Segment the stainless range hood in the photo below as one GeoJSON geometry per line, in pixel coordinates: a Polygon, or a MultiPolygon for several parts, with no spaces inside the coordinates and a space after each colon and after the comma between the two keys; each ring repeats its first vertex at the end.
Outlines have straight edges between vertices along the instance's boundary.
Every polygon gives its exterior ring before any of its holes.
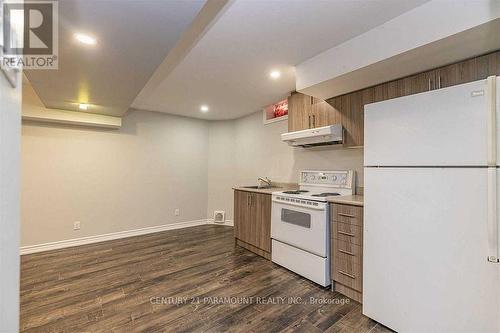
{"type": "Polygon", "coordinates": [[[336,125],[331,125],[317,128],[309,129],[293,132],[285,133],[281,135],[282,141],[287,142],[289,145],[297,147],[309,147],[329,145],[339,144],[343,144],[343,128],[341,124],[334,124],[336,125]]]}

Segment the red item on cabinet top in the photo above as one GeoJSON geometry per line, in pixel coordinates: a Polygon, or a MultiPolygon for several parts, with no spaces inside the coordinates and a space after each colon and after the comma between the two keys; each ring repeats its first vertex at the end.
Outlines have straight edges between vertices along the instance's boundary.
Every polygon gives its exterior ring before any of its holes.
{"type": "Polygon", "coordinates": [[[284,116],[288,114],[288,100],[285,99],[285,100],[279,102],[273,105],[274,113],[274,117],[280,117],[284,116]]]}

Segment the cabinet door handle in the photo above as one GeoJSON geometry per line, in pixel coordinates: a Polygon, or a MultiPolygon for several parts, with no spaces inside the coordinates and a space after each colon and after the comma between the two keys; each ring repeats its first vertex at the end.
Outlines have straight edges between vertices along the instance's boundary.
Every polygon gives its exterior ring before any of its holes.
{"type": "Polygon", "coordinates": [[[313,121],[313,128],[315,128],[316,127],[315,116],[316,115],[312,115],[313,121]]]}
{"type": "Polygon", "coordinates": [[[341,231],[338,231],[338,233],[344,235],[352,237],[355,237],[355,234],[345,232],[341,231]]]}
{"type": "Polygon", "coordinates": [[[354,279],[356,278],[354,275],[347,273],[341,270],[338,270],[338,274],[339,273],[346,276],[351,278],[354,279]]]}
{"type": "Polygon", "coordinates": [[[342,253],[353,256],[355,256],[355,254],[351,252],[340,249],[337,250],[341,253],[342,253]]]}
{"type": "Polygon", "coordinates": [[[308,119],[308,128],[311,128],[311,117],[309,114],[308,119]]]}
{"type": "Polygon", "coordinates": [[[351,214],[342,213],[338,213],[339,216],[347,217],[352,218],[354,218],[357,217],[351,214]]]}

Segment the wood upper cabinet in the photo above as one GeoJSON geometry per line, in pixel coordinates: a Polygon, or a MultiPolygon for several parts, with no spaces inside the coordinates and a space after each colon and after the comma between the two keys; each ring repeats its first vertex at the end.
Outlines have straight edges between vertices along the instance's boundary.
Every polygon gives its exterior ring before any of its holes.
{"type": "MultiPolygon", "coordinates": [[[[251,246],[259,249],[268,253],[271,253],[271,237],[270,233],[271,225],[271,194],[266,194],[242,191],[234,190],[234,232],[235,238],[251,246]]],[[[261,254],[259,251],[255,253],[261,254]]]]}
{"type": "Polygon", "coordinates": [[[394,96],[390,98],[392,98],[410,95],[424,92],[432,90],[437,88],[437,72],[434,70],[429,71],[410,76],[406,78],[400,79],[403,83],[403,93],[399,96],[394,96]]]}
{"type": "MultiPolygon", "coordinates": [[[[488,76],[500,74],[500,52],[496,52],[481,56],[469,59],[441,67],[437,69],[419,74],[421,76],[426,75],[431,77],[434,82],[429,90],[439,89],[487,78],[488,76]]],[[[427,90],[420,91],[414,88],[411,92],[413,94],[427,90]]]]}
{"type": "Polygon", "coordinates": [[[312,106],[311,97],[300,93],[293,93],[288,99],[288,131],[291,132],[297,131],[310,128],[311,124],[311,112],[312,106]]]}
{"type": "Polygon", "coordinates": [[[340,123],[341,119],[339,111],[325,101],[306,95],[299,93],[293,93],[288,99],[288,131],[290,132],[326,126],[334,124],[340,123]]]}
{"type": "MultiPolygon", "coordinates": [[[[326,102],[331,108],[330,114],[334,114],[335,122],[330,123],[341,123],[344,129],[344,147],[350,147],[361,146],[363,142],[364,104],[370,103],[374,102],[375,96],[375,88],[369,88],[362,91],[358,91],[353,93],[344,95],[327,100],[326,102]]],[[[387,88],[386,91],[382,93],[387,93],[387,88]]]]}
{"type": "Polygon", "coordinates": [[[364,145],[364,106],[367,104],[443,88],[487,78],[492,75],[500,75],[500,51],[488,54],[445,66],[381,84],[343,95],[330,98],[326,102],[316,98],[297,93],[292,95],[289,99],[289,131],[294,131],[340,123],[344,126],[345,134],[344,147],[355,147],[364,145]]]}
{"type": "Polygon", "coordinates": [[[478,79],[476,63],[476,58],[468,60],[442,67],[436,70],[437,74],[437,80],[436,89],[439,89],[474,81],[478,79]]]}
{"type": "Polygon", "coordinates": [[[500,52],[495,52],[475,58],[476,60],[476,69],[477,79],[484,79],[492,75],[500,75],[500,52]]]}
{"type": "Polygon", "coordinates": [[[364,146],[364,140],[363,136],[364,126],[364,106],[370,103],[377,102],[443,88],[487,78],[492,75],[500,75],[500,51],[488,54],[445,66],[381,84],[343,95],[332,98],[326,101],[333,106],[338,113],[345,131],[345,136],[344,147],[349,147],[364,146]]]}
{"type": "Polygon", "coordinates": [[[341,122],[340,112],[336,108],[325,101],[319,99],[313,98],[311,109],[312,122],[313,128],[320,127],[329,126],[327,125],[337,124],[341,122]]]}

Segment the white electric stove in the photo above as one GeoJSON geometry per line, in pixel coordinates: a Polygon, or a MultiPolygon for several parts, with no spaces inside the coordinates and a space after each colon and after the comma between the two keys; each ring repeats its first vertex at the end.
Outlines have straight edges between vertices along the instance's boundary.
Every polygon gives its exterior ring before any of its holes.
{"type": "Polygon", "coordinates": [[[329,213],[327,198],[331,196],[353,195],[355,187],[354,182],[354,171],[350,170],[344,171],[308,171],[301,171],[298,191],[290,191],[273,192],[272,197],[271,235],[272,241],[272,261],[293,271],[323,286],[328,286],[330,282],[330,258],[329,213]]]}

